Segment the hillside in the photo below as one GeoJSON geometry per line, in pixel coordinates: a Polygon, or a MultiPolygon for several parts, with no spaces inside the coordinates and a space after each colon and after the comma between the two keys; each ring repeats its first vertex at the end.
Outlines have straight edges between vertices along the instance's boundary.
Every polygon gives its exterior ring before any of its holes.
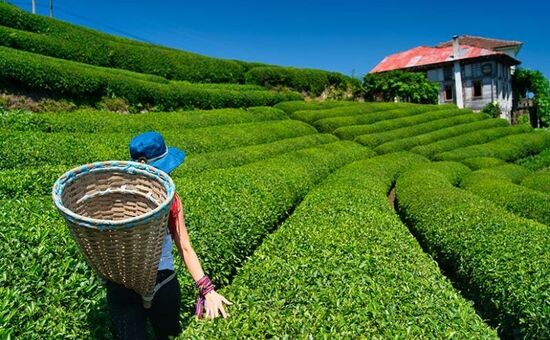
{"type": "MultiPolygon", "coordinates": [[[[302,69],[207,57],[199,54],[148,44],[103,33],[77,26],[54,19],[28,13],[8,4],[0,4],[0,46],[1,46],[65,60],[113,69],[119,69],[159,76],[168,80],[182,80],[194,83],[218,83],[249,84],[290,89],[316,96],[320,95],[325,89],[332,88],[345,90],[355,84],[355,80],[338,73],[309,69],[302,69]]],[[[8,77],[0,73],[0,77],[4,78],[8,77]]]]}
{"type": "MultiPolygon", "coordinates": [[[[186,151],[185,162],[169,174],[184,205],[185,226],[202,267],[222,294],[232,302],[226,320],[198,321],[193,315],[197,292],[195,283],[179,259],[175,264],[180,290],[182,339],[286,338],[495,339],[550,339],[550,132],[450,105],[432,105],[391,102],[363,102],[339,100],[309,101],[309,97],[346,97],[356,80],[337,73],[220,59],[125,39],[26,12],[0,3],[0,251],[0,339],[113,339],[104,285],[83,254],[61,214],[52,203],[52,186],[59,177],[80,178],[74,167],[96,162],[129,159],[128,142],[136,135],[151,130],[161,133],[167,145],[186,151]],[[9,109],[8,100],[37,98],[47,107],[51,102],[71,108],[36,113],[9,109]]],[[[98,247],[120,247],[110,236],[132,234],[136,224],[113,228],[112,219],[132,217],[132,222],[155,210],[161,211],[161,195],[134,178],[118,187],[98,190],[96,181],[81,185],[94,193],[79,196],[73,182],[68,188],[77,214],[96,219],[87,203],[96,201],[112,214],[97,227],[88,219],[79,231],[104,233],[98,247]],[[120,203],[134,207],[118,217],[111,216],[120,203]],[[147,203],[135,200],[138,194],[146,198],[147,203]]],[[[143,252],[125,244],[120,259],[130,252],[143,262],[143,252]]],[[[128,172],[149,172],[167,178],[164,174],[143,165],[128,172]]],[[[85,174],[105,170],[105,164],[82,168],[85,174]]],[[[161,223],[152,237],[167,235],[161,223]]],[[[137,235],[142,240],[152,232],[137,235]]]]}
{"type": "Polygon", "coordinates": [[[127,159],[127,141],[136,134],[151,128],[161,132],[169,144],[186,150],[189,158],[172,176],[181,195],[185,197],[186,219],[193,244],[204,266],[224,295],[234,302],[227,323],[196,323],[189,317],[195,293],[190,277],[183,269],[177,273],[183,289],[185,337],[208,338],[326,335],[357,336],[368,335],[443,337],[451,333],[467,338],[523,335],[534,338],[546,338],[550,317],[545,306],[548,300],[546,269],[550,262],[548,232],[548,156],[550,133],[523,126],[509,126],[506,121],[454,107],[393,103],[364,103],[342,102],[307,103],[297,101],[280,103],[273,107],[121,115],[109,112],[87,111],[41,114],[7,113],[0,116],[0,218],[4,226],[1,267],[12,279],[3,282],[1,332],[18,337],[109,337],[103,291],[69,234],[60,215],[52,208],[50,194],[52,182],[65,171],[79,164],[108,159],[127,159]],[[397,190],[397,212],[388,205],[387,193],[395,186],[397,190]],[[19,304],[35,306],[12,314],[19,304]]]}

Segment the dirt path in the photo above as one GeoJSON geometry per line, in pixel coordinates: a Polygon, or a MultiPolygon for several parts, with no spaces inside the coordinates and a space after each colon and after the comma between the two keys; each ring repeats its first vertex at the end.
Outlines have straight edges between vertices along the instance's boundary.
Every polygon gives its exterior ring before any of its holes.
{"type": "Polygon", "coordinates": [[[388,195],[388,202],[391,208],[395,210],[395,202],[396,194],[395,185],[391,190],[388,195]]]}

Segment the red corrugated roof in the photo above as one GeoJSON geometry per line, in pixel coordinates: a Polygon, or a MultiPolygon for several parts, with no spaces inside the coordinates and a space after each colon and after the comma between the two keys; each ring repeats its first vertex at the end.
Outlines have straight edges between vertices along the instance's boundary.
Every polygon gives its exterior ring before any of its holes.
{"type": "MultiPolygon", "coordinates": [[[[453,61],[458,59],[453,58],[453,47],[435,47],[421,46],[385,57],[370,73],[382,72],[416,67],[453,61]]],[[[459,59],[461,60],[493,55],[501,55],[509,57],[505,54],[486,49],[461,44],[460,47],[459,59]]]]}

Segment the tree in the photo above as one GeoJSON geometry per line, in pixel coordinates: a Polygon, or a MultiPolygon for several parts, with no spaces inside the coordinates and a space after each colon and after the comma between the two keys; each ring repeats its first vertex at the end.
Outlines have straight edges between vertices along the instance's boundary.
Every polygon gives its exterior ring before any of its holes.
{"type": "Polygon", "coordinates": [[[535,95],[533,99],[534,103],[536,116],[543,126],[550,126],[550,84],[548,80],[540,71],[518,68],[513,75],[512,82],[514,94],[514,98],[526,98],[529,92],[535,95]]]}
{"type": "Polygon", "coordinates": [[[428,80],[423,73],[415,72],[408,72],[396,70],[382,73],[373,73],[365,75],[362,88],[365,100],[372,101],[394,101],[396,97],[398,100],[406,102],[430,104],[436,104],[438,101],[439,85],[428,80]]]}

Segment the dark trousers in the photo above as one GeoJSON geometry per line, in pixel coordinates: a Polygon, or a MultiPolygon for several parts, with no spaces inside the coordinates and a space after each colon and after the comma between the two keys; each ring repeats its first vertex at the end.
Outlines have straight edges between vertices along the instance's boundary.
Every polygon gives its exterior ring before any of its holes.
{"type": "MultiPolygon", "coordinates": [[[[168,339],[168,336],[177,336],[181,331],[181,327],[179,322],[180,300],[181,294],[177,277],[175,277],[165,284],[156,292],[150,310],[143,307],[142,297],[136,292],[121,285],[111,282],[107,282],[107,300],[115,335],[119,339],[146,339],[146,320],[150,320],[156,339],[168,339]]],[[[174,272],[170,270],[160,270],[157,276],[157,283],[161,282],[174,272]]]]}

